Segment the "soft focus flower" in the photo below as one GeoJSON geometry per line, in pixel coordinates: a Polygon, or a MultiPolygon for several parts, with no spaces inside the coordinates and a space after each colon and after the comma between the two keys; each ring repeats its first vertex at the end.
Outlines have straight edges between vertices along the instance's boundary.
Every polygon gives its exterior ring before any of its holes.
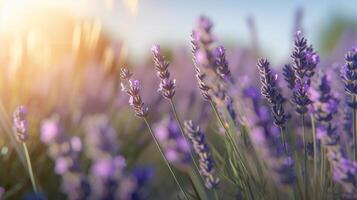
{"type": "Polygon", "coordinates": [[[46,119],[42,122],[40,136],[41,141],[44,143],[50,143],[52,142],[59,136],[60,132],[60,128],[58,124],[58,117],[51,117],[53,118],[46,119]]]}
{"type": "Polygon", "coordinates": [[[164,150],[166,156],[169,161],[170,162],[177,165],[187,165],[190,161],[190,147],[185,140],[180,132],[180,131],[179,127],[175,121],[175,120],[167,118],[165,118],[158,123],[154,125],[155,134],[160,143],[164,150]]]}
{"type": "Polygon", "coordinates": [[[16,108],[13,115],[13,122],[15,133],[16,138],[18,142],[25,142],[27,141],[29,137],[28,132],[28,127],[27,114],[27,110],[24,106],[20,106],[16,108]]]}
{"type": "Polygon", "coordinates": [[[195,152],[199,157],[199,162],[200,172],[205,181],[206,187],[210,189],[211,188],[217,188],[220,182],[220,180],[216,175],[216,174],[213,163],[213,159],[208,146],[205,140],[205,137],[203,132],[201,132],[200,128],[194,124],[193,123],[192,121],[185,121],[185,129],[188,136],[193,145],[193,148],[195,152]]]}

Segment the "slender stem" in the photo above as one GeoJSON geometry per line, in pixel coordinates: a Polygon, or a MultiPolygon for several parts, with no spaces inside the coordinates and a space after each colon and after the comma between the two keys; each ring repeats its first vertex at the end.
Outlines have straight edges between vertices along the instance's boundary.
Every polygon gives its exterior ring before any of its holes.
{"type": "Polygon", "coordinates": [[[250,183],[247,177],[248,173],[248,170],[244,164],[242,155],[241,155],[239,150],[234,141],[232,135],[231,135],[229,130],[225,124],[212,100],[210,102],[211,107],[215,114],[222,127],[224,128],[226,136],[227,136],[232,146],[238,157],[245,172],[243,172],[247,180],[246,179],[248,189],[250,195],[252,200],[253,199],[254,200],[254,196],[251,189],[250,183]]]}
{"type": "Polygon", "coordinates": [[[219,200],[219,197],[218,192],[215,188],[214,191],[215,200],[219,200]]]}
{"type": "Polygon", "coordinates": [[[314,199],[318,198],[317,197],[317,165],[317,142],[316,133],[315,120],[313,115],[312,114],[310,115],[312,127],[313,139],[314,158],[314,163],[313,176],[314,186],[313,184],[314,194],[314,199]]]}
{"type": "Polygon", "coordinates": [[[184,190],[177,178],[172,168],[163,151],[158,141],[153,132],[151,127],[146,118],[143,118],[150,133],[159,151],[165,162],[165,163],[169,169],[176,183],[181,191],[184,195],[186,200],[189,200],[187,193],[184,190]]]}
{"type": "MultiPolygon", "coordinates": [[[[354,159],[357,160],[357,122],[356,124],[357,116],[357,109],[355,108],[353,108],[353,130],[354,146],[354,159]]],[[[357,102],[357,98],[356,95],[353,95],[353,105],[354,107],[357,102]]]]}
{"type": "Polygon", "coordinates": [[[280,131],[282,142],[286,155],[288,155],[288,150],[286,145],[286,141],[283,128],[284,127],[280,127],[280,131]]]}
{"type": "MultiPolygon", "coordinates": [[[[184,129],[181,121],[179,117],[177,112],[176,107],[172,99],[169,100],[169,101],[176,120],[179,125],[181,134],[187,144],[190,144],[188,139],[184,131],[184,129]]],[[[197,163],[194,157],[192,150],[190,148],[190,156],[194,164],[196,170],[200,177],[200,178],[204,183],[204,180],[200,173],[199,173],[200,171],[197,163]]]]}
{"type": "Polygon", "coordinates": [[[307,177],[307,157],[308,159],[307,152],[307,141],[306,141],[307,139],[305,133],[305,116],[303,113],[302,118],[302,127],[303,137],[304,153],[304,169],[303,173],[304,183],[304,199],[306,200],[307,198],[307,186],[308,188],[307,182],[308,184],[307,177]]]}
{"type": "Polygon", "coordinates": [[[320,178],[321,186],[320,190],[322,191],[321,194],[321,199],[324,199],[325,183],[326,178],[325,175],[326,174],[325,171],[325,149],[322,145],[321,148],[321,159],[320,174],[320,178]]]}
{"type": "Polygon", "coordinates": [[[25,155],[26,160],[28,168],[28,171],[32,185],[34,191],[37,195],[38,192],[34,177],[32,167],[30,158],[27,147],[25,142],[22,142],[22,145],[24,149],[25,155]]]}

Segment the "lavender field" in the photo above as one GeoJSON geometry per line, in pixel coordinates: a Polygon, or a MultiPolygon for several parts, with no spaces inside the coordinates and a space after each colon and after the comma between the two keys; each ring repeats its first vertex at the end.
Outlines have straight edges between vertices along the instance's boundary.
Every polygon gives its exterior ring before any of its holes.
{"type": "Polygon", "coordinates": [[[150,0],[86,0],[57,2],[53,0],[1,0],[0,5],[0,199],[49,200],[228,200],[293,199],[314,200],[357,199],[357,14],[357,4],[343,0],[340,4],[302,1],[264,3],[257,1],[252,3],[208,0],[205,4],[197,2],[150,0]]]}

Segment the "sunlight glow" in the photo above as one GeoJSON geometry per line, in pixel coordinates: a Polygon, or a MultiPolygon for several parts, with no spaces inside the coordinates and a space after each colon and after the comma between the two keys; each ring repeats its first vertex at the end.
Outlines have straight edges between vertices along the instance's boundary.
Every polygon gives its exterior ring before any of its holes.
{"type": "Polygon", "coordinates": [[[123,2],[124,4],[132,15],[136,15],[138,11],[139,1],[140,0],[123,0],[123,2]]]}

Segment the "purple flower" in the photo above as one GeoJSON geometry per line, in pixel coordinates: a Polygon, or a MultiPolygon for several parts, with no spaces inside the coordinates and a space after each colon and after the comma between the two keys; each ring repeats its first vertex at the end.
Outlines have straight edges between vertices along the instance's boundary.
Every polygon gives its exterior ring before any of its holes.
{"type": "Polygon", "coordinates": [[[140,93],[141,86],[140,85],[140,81],[136,80],[129,79],[130,76],[125,76],[125,74],[130,74],[130,73],[126,68],[122,68],[121,71],[124,76],[121,76],[123,82],[121,83],[122,91],[126,93],[129,97],[129,103],[132,107],[136,116],[142,118],[143,118],[147,117],[148,113],[148,109],[144,104],[141,98],[140,93]]]}
{"type": "MultiPolygon", "coordinates": [[[[348,51],[346,55],[345,56],[345,63],[342,67],[341,74],[342,79],[344,83],[344,89],[348,94],[353,95],[357,95],[357,48],[353,48],[352,50],[348,51]]],[[[352,108],[356,108],[357,106],[355,103],[349,103],[348,105],[352,108]]]]}
{"type": "Polygon", "coordinates": [[[47,144],[50,143],[54,142],[60,135],[60,131],[59,120],[56,116],[56,118],[52,118],[44,120],[41,125],[41,131],[40,138],[42,142],[47,144]]]}
{"type": "Polygon", "coordinates": [[[161,49],[159,45],[154,45],[151,49],[153,55],[153,59],[155,64],[155,68],[157,72],[158,77],[160,78],[160,82],[159,91],[161,91],[163,96],[168,99],[172,99],[175,93],[176,82],[175,79],[173,80],[170,79],[170,74],[168,70],[169,64],[161,53],[161,49]]]}
{"type": "Polygon", "coordinates": [[[301,31],[297,31],[294,43],[294,49],[291,56],[293,60],[292,67],[294,69],[295,75],[298,79],[302,80],[306,77],[311,78],[314,74],[314,70],[319,61],[319,58],[317,54],[313,49],[311,45],[309,46],[308,47],[307,41],[302,35],[301,31]]]}
{"type": "Polygon", "coordinates": [[[224,47],[222,46],[220,46],[216,48],[214,54],[215,52],[216,62],[217,67],[216,70],[217,74],[224,80],[233,83],[233,79],[231,75],[231,73],[228,66],[228,62],[226,59],[226,51],[224,47]]]}
{"type": "Polygon", "coordinates": [[[199,57],[198,51],[197,53],[198,47],[197,41],[195,38],[194,33],[192,33],[191,38],[192,49],[193,59],[194,64],[195,68],[197,82],[202,96],[204,100],[209,101],[212,99],[210,93],[209,95],[210,88],[207,84],[205,79],[206,75],[205,73],[201,72],[201,70],[199,68],[197,63],[200,62],[197,60],[201,59],[199,57]]]}
{"type": "Polygon", "coordinates": [[[188,145],[180,132],[180,130],[176,122],[172,119],[165,118],[165,119],[161,121],[157,124],[156,123],[154,127],[155,131],[154,131],[156,136],[164,150],[164,152],[167,158],[171,163],[179,165],[185,165],[189,163],[190,161],[190,148],[189,143],[188,145]]]}
{"type": "Polygon", "coordinates": [[[283,71],[284,80],[287,82],[288,86],[288,88],[293,89],[295,86],[296,77],[293,69],[290,64],[288,64],[284,66],[283,71]]]}
{"type": "Polygon", "coordinates": [[[104,115],[97,115],[86,118],[84,122],[84,126],[86,134],[85,133],[86,154],[89,158],[94,159],[101,157],[104,157],[110,155],[115,155],[118,151],[118,139],[116,135],[116,131],[114,129],[110,124],[108,118],[104,115]]]}
{"type": "Polygon", "coordinates": [[[18,142],[25,142],[27,141],[29,137],[28,130],[27,111],[27,109],[23,106],[18,106],[15,110],[13,116],[13,122],[15,133],[16,138],[18,142]]]}
{"type": "Polygon", "coordinates": [[[297,79],[295,83],[295,86],[293,90],[293,101],[296,105],[296,112],[300,114],[300,115],[304,115],[308,110],[307,106],[311,104],[313,102],[309,99],[308,95],[308,91],[310,83],[310,82],[308,79],[304,80],[297,79]]]}
{"type": "Polygon", "coordinates": [[[286,124],[287,119],[283,106],[284,101],[285,101],[278,88],[276,83],[277,79],[277,75],[273,75],[268,62],[267,59],[259,59],[257,65],[260,75],[260,80],[262,84],[261,91],[262,95],[267,99],[271,106],[274,120],[274,123],[278,126],[282,128],[284,128],[285,122],[286,124]]]}
{"type": "Polygon", "coordinates": [[[213,26],[213,25],[212,21],[208,18],[206,16],[202,15],[203,16],[200,16],[197,22],[197,25],[195,25],[201,29],[205,30],[206,32],[210,32],[213,26]]]}
{"type": "Polygon", "coordinates": [[[293,92],[293,101],[297,106],[296,110],[300,115],[304,115],[308,110],[307,106],[313,102],[309,98],[307,94],[308,89],[310,86],[310,78],[314,75],[314,71],[319,61],[319,58],[317,54],[313,49],[311,45],[308,47],[307,40],[302,36],[301,31],[298,31],[295,38],[294,45],[294,49],[291,56],[292,58],[292,63],[291,67],[287,66],[285,67],[284,72],[285,76],[290,88],[294,85],[293,92]],[[295,83],[293,85],[292,81],[295,79],[295,83]],[[291,75],[294,74],[295,78],[291,75]],[[291,68],[293,71],[292,73],[291,68]]]}
{"type": "Polygon", "coordinates": [[[192,144],[195,152],[198,156],[199,158],[199,162],[200,172],[205,181],[207,189],[208,188],[217,188],[219,184],[220,180],[218,177],[216,177],[213,161],[213,159],[208,146],[205,140],[205,136],[203,132],[201,132],[200,128],[197,126],[190,120],[191,121],[185,121],[185,129],[192,144]]]}

